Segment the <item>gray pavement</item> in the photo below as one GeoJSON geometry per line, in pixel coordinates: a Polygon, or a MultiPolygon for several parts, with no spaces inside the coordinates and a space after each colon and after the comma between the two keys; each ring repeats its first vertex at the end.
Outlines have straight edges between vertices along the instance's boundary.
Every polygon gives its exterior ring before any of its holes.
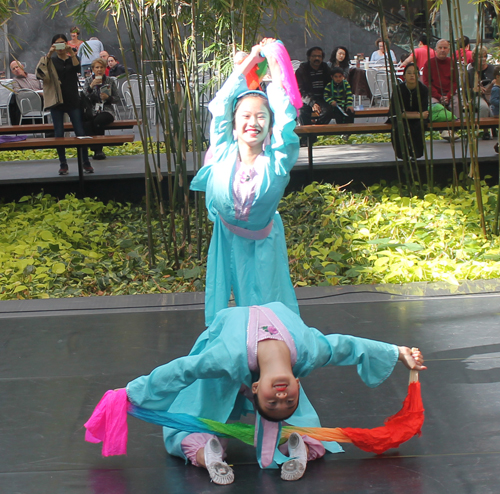
{"type": "MultiPolygon", "coordinates": [[[[396,165],[393,149],[390,143],[375,143],[371,144],[350,144],[331,146],[317,146],[313,148],[315,170],[330,170],[352,168],[371,168],[392,166],[396,165]]],[[[33,182],[45,183],[58,182],[72,182],[78,180],[76,159],[69,159],[70,174],[66,176],[57,176],[59,166],[57,160],[41,160],[4,162],[0,162],[0,184],[6,185],[33,182]]],[[[144,178],[145,160],[143,155],[110,157],[103,161],[93,161],[94,174],[86,176],[85,180],[105,180],[144,178]]],[[[453,145],[445,141],[440,140],[433,143],[433,160],[435,165],[452,164],[452,146],[457,161],[461,159],[462,153],[462,146],[461,141],[456,141],[453,145]]],[[[498,156],[493,149],[494,141],[485,141],[479,140],[479,162],[491,162],[496,160],[498,156]]],[[[307,148],[301,148],[298,161],[294,168],[295,171],[304,171],[308,169],[307,148]]],[[[187,153],[187,167],[189,176],[194,173],[193,157],[192,153],[187,153]]],[[[163,173],[167,173],[166,156],[161,157],[161,169],[163,173]]],[[[430,143],[428,143],[428,152],[430,157],[430,143]]]]}

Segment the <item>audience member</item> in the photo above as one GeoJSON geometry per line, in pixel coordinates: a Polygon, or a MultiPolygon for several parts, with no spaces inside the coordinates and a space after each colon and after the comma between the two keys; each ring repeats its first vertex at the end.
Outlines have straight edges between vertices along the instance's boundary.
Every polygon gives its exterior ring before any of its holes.
{"type": "MultiPolygon", "coordinates": [[[[480,118],[489,117],[489,103],[494,77],[494,72],[495,66],[488,64],[487,59],[488,53],[486,47],[475,47],[473,58],[474,61],[467,71],[469,82],[470,95],[480,118]]],[[[490,139],[490,134],[488,130],[484,130],[482,138],[486,140],[490,139]]]]}
{"type": "Polygon", "coordinates": [[[342,68],[338,67],[333,67],[330,72],[332,81],[326,86],[324,93],[324,100],[333,107],[333,116],[337,124],[348,123],[354,123],[354,115],[353,96],[351,88],[348,82],[345,80],[342,68]]]}
{"type": "MultiPolygon", "coordinates": [[[[114,121],[116,116],[114,111],[113,104],[119,102],[119,96],[118,89],[115,79],[105,76],[106,64],[104,59],[98,58],[92,62],[93,75],[87,78],[83,90],[93,104],[93,115],[92,120],[88,120],[84,122],[84,127],[87,135],[104,135],[106,127],[114,121]]],[[[93,160],[102,160],[106,158],[102,146],[95,146],[90,148],[94,153],[93,160]]]]}
{"type": "Polygon", "coordinates": [[[424,34],[420,36],[418,42],[418,46],[410,56],[403,61],[401,65],[406,66],[411,63],[415,63],[418,69],[421,71],[429,58],[429,53],[431,58],[435,56],[435,52],[433,48],[428,47],[427,36],[424,34]]]}
{"type": "MultiPolygon", "coordinates": [[[[12,83],[12,90],[16,93],[21,89],[30,89],[36,91],[42,90],[42,81],[38,80],[34,74],[27,73],[21,63],[15,60],[10,65],[10,69],[13,80],[12,83]]],[[[20,123],[21,113],[15,97],[9,99],[9,106],[8,110],[11,124],[16,125],[20,123]]],[[[41,119],[37,121],[41,123],[41,119]]]]}
{"type": "Polygon", "coordinates": [[[82,43],[78,51],[78,55],[80,59],[81,63],[81,69],[82,75],[85,75],[85,72],[89,70],[91,66],[92,61],[98,58],[103,48],[101,41],[99,41],[97,37],[91,37],[89,40],[82,43]]]}
{"type": "MultiPolygon", "coordinates": [[[[493,86],[491,91],[490,102],[490,109],[492,116],[499,116],[500,94],[500,66],[495,66],[493,74],[494,75],[493,86]]],[[[499,145],[497,140],[494,146],[495,153],[499,153],[499,145]]]]}
{"type": "Polygon", "coordinates": [[[435,53],[435,57],[430,58],[429,63],[424,65],[423,69],[422,78],[423,83],[431,90],[432,103],[440,103],[452,112],[458,119],[459,113],[459,106],[458,95],[456,94],[458,77],[457,78],[458,69],[449,56],[450,48],[450,43],[444,39],[440,39],[436,45],[435,53]]]}
{"type": "Polygon", "coordinates": [[[42,81],[36,78],[35,74],[27,73],[21,63],[17,61],[13,61],[10,65],[10,69],[13,77],[12,89],[16,92],[22,89],[30,89],[36,91],[42,90],[42,81]]]}
{"type": "Polygon", "coordinates": [[[421,119],[427,119],[429,114],[428,109],[428,88],[418,80],[418,70],[414,63],[410,63],[405,67],[404,74],[405,81],[399,84],[391,98],[390,109],[390,121],[392,124],[391,139],[394,150],[398,158],[403,159],[406,149],[409,153],[408,158],[415,160],[424,154],[425,139],[421,124],[421,119]],[[397,109],[396,98],[398,98],[403,124],[402,135],[396,119],[397,109]]]}
{"type": "Polygon", "coordinates": [[[494,80],[493,81],[493,86],[491,91],[490,104],[490,109],[492,116],[499,116],[500,94],[500,66],[495,66],[493,73],[494,80]]]}
{"type": "Polygon", "coordinates": [[[464,37],[457,41],[458,50],[456,50],[456,60],[466,65],[473,63],[473,55],[470,49],[470,39],[466,36],[462,36],[464,37]]]}
{"type": "Polygon", "coordinates": [[[123,74],[125,74],[126,71],[124,66],[120,64],[116,56],[112,55],[109,55],[107,62],[108,67],[109,71],[107,75],[114,77],[117,77],[123,74]]]}
{"type": "MultiPolygon", "coordinates": [[[[52,43],[48,54],[40,59],[36,72],[37,76],[44,81],[44,108],[50,110],[54,128],[55,137],[64,137],[64,113],[69,115],[76,136],[85,136],[78,92],[78,74],[80,70],[80,62],[75,52],[67,43],[67,37],[63,34],[56,34],[52,39],[52,43]]],[[[65,147],[56,147],[60,163],[59,175],[68,175],[68,166],[66,158],[65,147]]],[[[82,148],[83,168],[86,173],[93,173],[94,171],[88,159],[88,150],[86,146],[82,148]]]]}
{"type": "MultiPolygon", "coordinates": [[[[312,47],[307,52],[308,61],[301,64],[295,73],[300,93],[302,97],[303,105],[299,112],[299,123],[302,125],[310,125],[313,111],[317,114],[316,123],[321,124],[328,124],[332,118],[333,112],[331,106],[325,102],[323,96],[325,88],[330,82],[329,68],[324,61],[324,51],[319,47],[312,47]]],[[[304,140],[300,142],[304,146],[304,140]]]]}
{"type": "Polygon", "coordinates": [[[79,39],[78,38],[80,32],[79,27],[75,26],[70,29],[70,33],[71,39],[72,40],[68,41],[68,45],[74,49],[75,51],[79,51],[78,50],[83,43],[83,41],[79,39]]]}
{"type": "MultiPolygon", "coordinates": [[[[375,44],[378,49],[372,53],[370,61],[375,62],[384,63],[388,46],[387,47],[382,38],[378,38],[375,42],[375,44]]],[[[390,55],[393,62],[397,64],[397,59],[393,51],[390,49],[390,55]]]]}
{"type": "Polygon", "coordinates": [[[347,79],[349,74],[349,64],[350,60],[349,53],[346,47],[342,46],[338,46],[332,51],[330,59],[327,64],[330,68],[339,67],[342,69],[345,79],[347,79]]]}
{"type": "Polygon", "coordinates": [[[99,57],[101,59],[105,61],[106,65],[105,75],[107,76],[109,75],[109,71],[108,60],[109,54],[108,52],[103,50],[103,51],[100,52],[99,57]]]}

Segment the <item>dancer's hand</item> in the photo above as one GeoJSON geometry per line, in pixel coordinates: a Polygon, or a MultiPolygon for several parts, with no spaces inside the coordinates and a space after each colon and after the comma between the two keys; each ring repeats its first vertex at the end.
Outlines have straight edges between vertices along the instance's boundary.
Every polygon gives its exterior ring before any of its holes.
{"type": "Polygon", "coordinates": [[[399,351],[399,355],[398,359],[410,370],[414,370],[419,371],[428,369],[424,364],[424,359],[422,354],[418,348],[413,348],[411,349],[407,347],[402,346],[398,347],[399,351]]]}

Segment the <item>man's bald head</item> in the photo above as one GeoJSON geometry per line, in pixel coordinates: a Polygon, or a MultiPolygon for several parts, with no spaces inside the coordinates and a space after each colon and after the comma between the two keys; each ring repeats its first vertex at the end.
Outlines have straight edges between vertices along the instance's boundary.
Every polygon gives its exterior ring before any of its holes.
{"type": "Polygon", "coordinates": [[[10,65],[10,69],[14,76],[19,77],[26,77],[26,73],[23,66],[18,62],[17,61],[13,61],[10,65]]]}
{"type": "Polygon", "coordinates": [[[450,44],[448,40],[442,39],[437,42],[435,50],[436,56],[436,58],[443,60],[449,56],[450,50],[450,44]]]}

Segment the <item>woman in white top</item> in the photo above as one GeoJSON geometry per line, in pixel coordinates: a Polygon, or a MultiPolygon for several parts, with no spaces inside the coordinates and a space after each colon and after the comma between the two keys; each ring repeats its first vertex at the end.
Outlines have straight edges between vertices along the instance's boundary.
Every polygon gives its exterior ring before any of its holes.
{"type": "MultiPolygon", "coordinates": [[[[372,53],[370,60],[371,62],[375,62],[384,63],[386,55],[386,45],[382,38],[378,38],[375,43],[378,49],[372,53]]],[[[396,57],[393,51],[390,49],[390,55],[393,62],[397,63],[396,57]]]]}

